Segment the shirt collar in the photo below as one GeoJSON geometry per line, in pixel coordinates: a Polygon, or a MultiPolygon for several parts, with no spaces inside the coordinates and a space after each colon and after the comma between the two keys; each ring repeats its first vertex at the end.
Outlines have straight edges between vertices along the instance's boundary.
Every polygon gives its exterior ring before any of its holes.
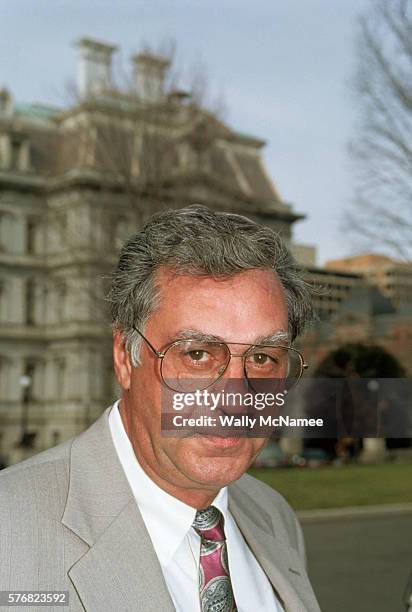
{"type": "MultiPolygon", "coordinates": [[[[119,399],[111,409],[109,416],[109,424],[115,448],[150,536],[161,565],[165,566],[169,563],[185,537],[189,533],[197,510],[169,494],[152,481],[142,468],[137,460],[131,443],[124,428],[119,409],[119,399]]],[[[226,521],[228,510],[227,488],[223,487],[211,504],[220,509],[226,521]]]]}

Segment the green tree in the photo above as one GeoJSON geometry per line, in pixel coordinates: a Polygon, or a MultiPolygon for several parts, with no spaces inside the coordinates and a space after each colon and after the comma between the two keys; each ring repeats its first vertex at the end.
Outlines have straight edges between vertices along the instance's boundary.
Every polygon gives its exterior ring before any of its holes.
{"type": "Polygon", "coordinates": [[[315,372],[315,376],[321,378],[338,378],[356,375],[363,378],[397,378],[405,375],[404,369],[395,357],[390,354],[383,348],[377,345],[366,345],[358,343],[344,345],[333,351],[319,364],[315,372]]]}
{"type": "MultiPolygon", "coordinates": [[[[348,343],[329,353],[325,359],[319,364],[314,373],[314,378],[329,378],[333,379],[346,378],[400,378],[405,376],[405,371],[397,359],[383,348],[377,345],[369,345],[358,343],[348,343]]],[[[353,397],[349,387],[345,387],[340,398],[340,417],[336,417],[336,407],[327,402],[316,408],[316,401],[314,411],[309,411],[311,417],[324,417],[326,413],[330,431],[338,432],[341,428],[349,432],[359,430],[367,430],[372,416],[372,429],[374,425],[373,416],[369,408],[370,396],[361,387],[357,391],[357,396],[353,397]]],[[[342,454],[356,455],[360,451],[361,442],[359,438],[351,437],[335,437],[331,436],[327,438],[307,440],[306,447],[322,448],[333,457],[342,454]]],[[[409,446],[409,438],[387,438],[387,447],[409,446]]],[[[316,395],[316,379],[312,390],[316,395]]]]}

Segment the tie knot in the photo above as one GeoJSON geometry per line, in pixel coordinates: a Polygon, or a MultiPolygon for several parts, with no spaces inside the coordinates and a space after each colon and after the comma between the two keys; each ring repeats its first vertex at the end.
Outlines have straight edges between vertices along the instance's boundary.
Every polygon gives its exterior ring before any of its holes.
{"type": "Polygon", "coordinates": [[[202,510],[198,510],[192,525],[195,530],[202,538],[210,541],[219,542],[226,541],[223,524],[224,521],[222,513],[215,506],[211,506],[202,510]]]}

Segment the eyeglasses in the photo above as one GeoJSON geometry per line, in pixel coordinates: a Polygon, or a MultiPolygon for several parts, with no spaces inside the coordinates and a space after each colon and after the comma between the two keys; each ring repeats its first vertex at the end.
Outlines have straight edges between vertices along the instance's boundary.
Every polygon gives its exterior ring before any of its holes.
{"type": "Polygon", "coordinates": [[[161,352],[154,348],[150,342],[139,329],[133,327],[152,351],[161,361],[160,371],[162,379],[166,386],[172,390],[190,392],[205,389],[218,381],[225,373],[232,357],[242,357],[244,374],[249,382],[256,379],[279,379],[296,383],[301,377],[304,369],[310,367],[305,362],[302,354],[292,347],[279,345],[251,345],[243,343],[229,343],[249,347],[242,353],[238,354],[232,353],[226,343],[217,341],[207,341],[192,339],[174,341],[161,352]]]}

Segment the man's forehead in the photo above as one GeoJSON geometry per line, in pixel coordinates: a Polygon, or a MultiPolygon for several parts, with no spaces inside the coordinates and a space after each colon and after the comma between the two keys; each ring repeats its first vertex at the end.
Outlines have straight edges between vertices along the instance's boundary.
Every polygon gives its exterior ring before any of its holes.
{"type": "Polygon", "coordinates": [[[178,339],[197,338],[207,341],[221,341],[229,343],[239,343],[288,342],[288,320],[286,300],[282,285],[273,282],[273,272],[264,270],[250,270],[229,279],[180,275],[168,270],[161,270],[158,280],[158,305],[147,323],[151,333],[155,333],[162,343],[172,342],[178,339]]]}
{"type": "Polygon", "coordinates": [[[188,272],[177,270],[173,268],[165,266],[161,266],[156,273],[156,283],[159,289],[173,289],[178,285],[197,290],[210,290],[210,291],[230,288],[235,291],[245,285],[254,284],[258,284],[265,288],[271,285],[282,289],[281,282],[277,274],[274,270],[266,269],[256,269],[244,270],[235,272],[231,275],[219,276],[209,275],[205,273],[188,272]]]}
{"type": "MultiPolygon", "coordinates": [[[[239,342],[239,339],[231,338],[217,334],[211,333],[204,329],[192,328],[182,328],[168,335],[171,342],[178,340],[197,340],[207,342],[221,342],[229,344],[239,342]]],[[[265,334],[257,335],[248,342],[254,344],[275,344],[281,342],[289,342],[289,331],[285,329],[277,329],[265,334]]]]}

